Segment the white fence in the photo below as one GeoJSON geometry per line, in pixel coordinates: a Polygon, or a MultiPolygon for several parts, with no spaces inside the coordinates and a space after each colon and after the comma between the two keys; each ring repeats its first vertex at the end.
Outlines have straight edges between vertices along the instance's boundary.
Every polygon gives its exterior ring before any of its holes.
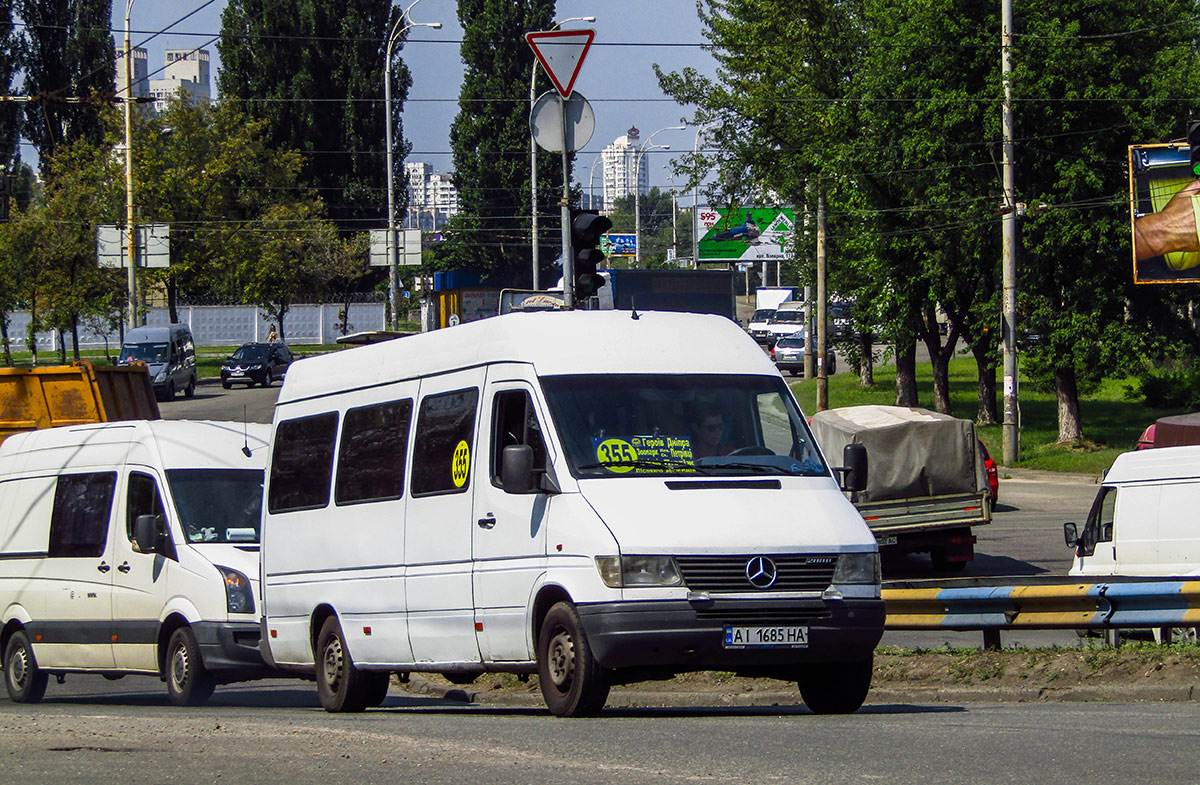
{"type": "MultiPolygon", "coordinates": [[[[352,303],[347,316],[348,324],[343,332],[339,315],[343,305],[330,303],[322,305],[295,305],[286,313],[282,337],[290,344],[331,344],[344,333],[385,329],[384,303],[352,303]]],[[[254,305],[233,306],[183,306],[178,309],[179,321],[190,326],[197,346],[237,345],[252,341],[265,341],[273,321],[254,305]]],[[[28,311],[10,313],[9,336],[13,351],[27,350],[28,311]]],[[[93,331],[80,324],[79,348],[105,348],[105,334],[93,331]]],[[[56,351],[59,347],[59,335],[55,330],[36,335],[38,351],[56,351]]],[[[169,323],[169,312],[164,308],[154,308],[147,314],[146,325],[163,326],[169,323]]],[[[107,337],[107,345],[115,351],[120,342],[120,331],[113,330],[107,337]]],[[[71,335],[62,336],[70,349],[71,335]]]]}

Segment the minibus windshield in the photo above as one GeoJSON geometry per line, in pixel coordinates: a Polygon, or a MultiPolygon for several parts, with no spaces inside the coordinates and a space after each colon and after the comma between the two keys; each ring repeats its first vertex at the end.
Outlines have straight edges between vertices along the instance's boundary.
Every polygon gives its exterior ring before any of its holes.
{"type": "Polygon", "coordinates": [[[166,362],[169,356],[169,343],[157,343],[126,344],[121,347],[121,357],[123,362],[130,362],[141,361],[149,364],[166,362]]]}
{"type": "Polygon", "coordinates": [[[165,471],[183,531],[190,543],[257,543],[259,539],[264,474],[262,470],[240,469],[173,469],[165,471]]]}
{"type": "Polygon", "coordinates": [[[713,375],[607,375],[543,376],[542,383],[573,474],[578,478],[692,474],[728,476],[824,476],[830,474],[803,417],[781,378],[766,376],[713,375]]]}

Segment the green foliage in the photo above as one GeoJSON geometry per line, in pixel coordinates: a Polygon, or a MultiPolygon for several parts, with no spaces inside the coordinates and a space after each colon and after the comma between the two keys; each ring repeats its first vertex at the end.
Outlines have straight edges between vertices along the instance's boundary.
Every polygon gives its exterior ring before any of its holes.
{"type": "Polygon", "coordinates": [[[26,105],[23,132],[37,150],[44,173],[46,164],[60,146],[82,139],[98,143],[104,134],[101,119],[106,107],[103,99],[111,95],[114,87],[115,59],[113,40],[108,33],[111,23],[111,0],[16,0],[10,6],[24,22],[24,93],[39,96],[39,100],[26,105]],[[72,98],[85,100],[68,103],[72,98]]]}
{"type": "MultiPolygon", "coordinates": [[[[674,202],[671,191],[663,191],[656,186],[650,188],[647,194],[640,196],[637,206],[633,195],[628,195],[615,200],[612,211],[608,216],[613,222],[612,232],[634,234],[635,213],[640,213],[642,253],[640,266],[644,268],[673,267],[677,265],[667,262],[667,251],[674,245],[677,257],[690,257],[692,240],[692,212],[690,208],[680,210],[674,202]]],[[[609,267],[637,266],[631,257],[617,257],[609,259],[609,267]]]]}
{"type": "MultiPolygon", "coordinates": [[[[452,126],[450,137],[461,213],[447,228],[443,267],[485,270],[492,285],[529,286],[531,275],[530,235],[526,231],[530,206],[529,93],[534,57],[524,38],[525,32],[550,28],[554,11],[554,0],[458,0],[458,16],[464,32],[461,54],[466,69],[459,99],[460,111],[452,126]]],[[[561,195],[561,155],[542,152],[538,157],[539,211],[551,217],[541,223],[542,236],[555,248],[561,221],[555,208],[561,195]]],[[[546,268],[557,254],[549,245],[540,254],[546,268]]],[[[549,85],[543,75],[540,83],[549,85]]]]}
{"type": "MultiPolygon", "coordinates": [[[[267,0],[230,0],[222,16],[222,35],[217,47],[223,60],[217,83],[223,98],[241,98],[250,117],[265,121],[264,131],[267,145],[278,150],[299,150],[304,156],[304,177],[329,205],[329,213],[343,230],[363,230],[382,225],[385,218],[385,111],[379,100],[382,91],[388,32],[394,29],[403,9],[377,0],[301,0],[283,4],[267,0]]],[[[402,162],[410,146],[403,139],[400,117],[412,78],[400,58],[398,45],[391,54],[394,178],[402,184],[402,162]]],[[[402,215],[406,190],[398,187],[402,215]]]]}

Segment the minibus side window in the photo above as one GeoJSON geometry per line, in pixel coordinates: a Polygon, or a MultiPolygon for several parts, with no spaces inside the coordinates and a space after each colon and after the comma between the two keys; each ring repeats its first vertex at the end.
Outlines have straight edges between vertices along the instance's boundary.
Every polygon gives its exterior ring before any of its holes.
{"type": "Polygon", "coordinates": [[[405,476],[405,463],[413,403],[411,399],[406,399],[351,409],[346,412],[343,422],[335,487],[335,503],[340,505],[402,498],[405,476]]]}
{"type": "Polygon", "coordinates": [[[328,413],[281,422],[276,430],[268,497],[268,509],[272,513],[322,508],[328,505],[329,499],[338,416],[334,411],[328,413]]]}
{"type": "Polygon", "coordinates": [[[479,394],[477,387],[425,397],[422,401],[416,427],[412,466],[412,496],[465,492],[468,488],[476,410],[479,394]]]}
{"type": "Polygon", "coordinates": [[[527,445],[533,449],[533,468],[535,472],[545,472],[547,464],[547,453],[540,425],[529,392],[522,390],[498,392],[494,399],[491,464],[491,483],[497,487],[502,487],[501,474],[503,450],[506,446],[527,445]]]}
{"type": "MultiPolygon", "coordinates": [[[[134,472],[129,475],[127,483],[126,516],[126,526],[127,538],[132,544],[135,540],[134,528],[137,518],[143,515],[154,515],[158,521],[159,530],[169,532],[166,522],[164,507],[155,479],[151,476],[138,472],[134,472]]],[[[175,555],[172,547],[169,553],[164,554],[174,559],[175,555]]]]}
{"type": "Polygon", "coordinates": [[[50,529],[50,542],[48,556],[53,557],[99,557],[104,553],[116,482],[116,472],[62,475],[57,480],[50,529]]]}

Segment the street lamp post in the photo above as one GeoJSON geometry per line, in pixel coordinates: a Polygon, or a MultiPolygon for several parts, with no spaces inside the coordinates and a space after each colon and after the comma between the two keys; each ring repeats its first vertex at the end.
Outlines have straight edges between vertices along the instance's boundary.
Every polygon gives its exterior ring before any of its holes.
{"type": "Polygon", "coordinates": [[[662,128],[652,133],[641,146],[635,159],[635,175],[634,180],[635,202],[635,263],[641,265],[640,218],[640,183],[641,161],[645,153],[653,149],[670,150],[670,145],[652,145],[652,139],[659,133],[672,130],[685,130],[686,126],[681,125],[662,128]]]}
{"type": "Polygon", "coordinates": [[[589,175],[589,209],[598,209],[595,207],[594,190],[594,171],[597,163],[599,163],[602,159],[602,154],[598,154],[591,165],[589,175]]]}
{"type": "Polygon", "coordinates": [[[136,230],[134,214],[132,163],[132,58],[130,35],[130,17],[134,0],[126,0],[124,40],[125,76],[124,117],[126,154],[125,159],[126,199],[126,225],[128,253],[127,287],[128,305],[128,325],[131,329],[138,326],[136,281],[136,230]]]}
{"type": "Polygon", "coordinates": [[[398,308],[399,291],[398,254],[395,215],[392,118],[391,99],[391,66],[394,43],[410,29],[417,27],[441,28],[441,23],[413,23],[409,17],[409,13],[419,0],[414,0],[404,10],[393,26],[387,41],[384,68],[386,170],[387,204],[387,243],[389,284],[390,329],[394,331],[399,329],[398,308]]]}
{"type": "MultiPolygon", "coordinates": [[[[538,203],[537,150],[537,144],[531,133],[530,149],[531,153],[531,225],[532,290],[540,289],[539,272],[540,261],[539,238],[538,203]]],[[[536,99],[536,77],[539,63],[536,56],[532,65],[529,96],[531,113],[536,99]]],[[[553,31],[570,22],[577,21],[593,23],[597,20],[594,16],[584,16],[565,19],[554,24],[549,30],[553,31]]]]}

